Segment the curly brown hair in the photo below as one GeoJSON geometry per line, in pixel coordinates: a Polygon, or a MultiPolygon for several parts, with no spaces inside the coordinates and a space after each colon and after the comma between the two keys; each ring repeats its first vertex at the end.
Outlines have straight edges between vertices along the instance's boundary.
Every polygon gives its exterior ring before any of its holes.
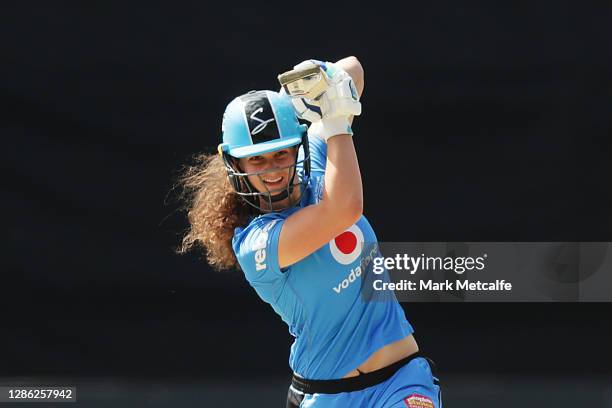
{"type": "Polygon", "coordinates": [[[231,244],[235,228],[246,224],[249,218],[253,213],[250,206],[241,199],[230,185],[223,159],[217,154],[202,153],[194,157],[194,164],[187,167],[179,179],[179,184],[182,188],[181,198],[185,203],[188,219],[190,225],[177,252],[184,253],[197,246],[203,247],[209,264],[218,270],[240,268],[231,244]]]}

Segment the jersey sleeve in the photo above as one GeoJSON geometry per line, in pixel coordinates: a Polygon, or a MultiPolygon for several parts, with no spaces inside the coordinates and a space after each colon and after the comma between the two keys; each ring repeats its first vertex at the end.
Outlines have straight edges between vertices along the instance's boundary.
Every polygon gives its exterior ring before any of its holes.
{"type": "MultiPolygon", "coordinates": [[[[308,137],[310,154],[311,168],[311,173],[324,173],[326,168],[327,150],[327,146],[321,137],[314,135],[309,135],[308,137]]],[[[304,150],[300,149],[300,155],[298,160],[302,160],[304,155],[303,151],[304,150]]]]}
{"type": "Polygon", "coordinates": [[[278,296],[279,292],[286,277],[286,270],[280,270],[278,259],[278,244],[280,232],[286,217],[278,212],[258,217],[252,220],[247,227],[241,230],[237,229],[232,244],[235,254],[247,280],[256,290],[262,299],[271,304],[278,296]]]}

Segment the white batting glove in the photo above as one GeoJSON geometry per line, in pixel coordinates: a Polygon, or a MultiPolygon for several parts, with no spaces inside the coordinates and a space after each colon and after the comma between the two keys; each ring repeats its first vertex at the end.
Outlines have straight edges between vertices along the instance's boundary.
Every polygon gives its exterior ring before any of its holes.
{"type": "Polygon", "coordinates": [[[322,70],[328,85],[324,92],[313,99],[293,95],[291,99],[299,117],[312,123],[309,129],[309,134],[315,134],[327,141],[328,138],[338,134],[353,134],[348,120],[351,115],[356,116],[361,114],[361,106],[358,93],[352,79],[348,73],[332,63],[313,60],[307,60],[295,66],[294,69],[307,68],[311,66],[318,65],[322,70]]]}
{"type": "Polygon", "coordinates": [[[348,73],[332,63],[313,60],[307,60],[295,66],[294,69],[307,68],[311,66],[319,66],[322,70],[328,85],[322,94],[313,99],[297,96],[292,96],[292,101],[299,116],[304,119],[311,122],[316,122],[326,117],[360,115],[361,111],[361,105],[357,91],[353,81],[348,73]]]}

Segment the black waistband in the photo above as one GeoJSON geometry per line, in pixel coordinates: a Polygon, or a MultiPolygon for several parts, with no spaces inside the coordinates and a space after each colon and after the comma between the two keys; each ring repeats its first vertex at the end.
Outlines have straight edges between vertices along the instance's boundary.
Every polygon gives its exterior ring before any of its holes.
{"type": "Polygon", "coordinates": [[[367,373],[362,374],[358,376],[340,379],[328,380],[313,380],[305,379],[293,374],[292,381],[292,387],[296,390],[308,394],[320,393],[323,394],[337,394],[337,393],[358,391],[375,385],[385,381],[391,377],[402,367],[415,358],[423,356],[417,352],[386,367],[367,373]]]}

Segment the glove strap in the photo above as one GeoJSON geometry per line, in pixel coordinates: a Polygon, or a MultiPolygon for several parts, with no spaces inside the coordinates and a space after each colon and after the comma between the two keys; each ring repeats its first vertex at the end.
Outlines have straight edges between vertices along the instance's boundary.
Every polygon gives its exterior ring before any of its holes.
{"type": "Polygon", "coordinates": [[[311,124],[308,130],[309,135],[313,134],[322,138],[327,143],[328,139],[334,136],[342,134],[347,134],[352,136],[353,132],[346,116],[336,116],[335,117],[325,118],[311,124]]]}

